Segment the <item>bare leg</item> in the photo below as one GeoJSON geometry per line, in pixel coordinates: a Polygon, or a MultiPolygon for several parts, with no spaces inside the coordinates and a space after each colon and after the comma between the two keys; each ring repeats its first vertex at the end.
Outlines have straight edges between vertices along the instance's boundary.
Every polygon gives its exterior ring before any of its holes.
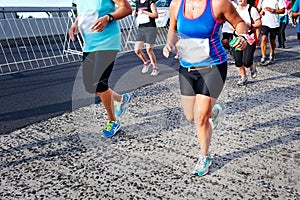
{"type": "Polygon", "coordinates": [[[211,117],[212,113],[212,108],[216,100],[207,96],[198,94],[197,96],[196,94],[195,114],[195,122],[198,139],[200,146],[200,154],[206,156],[208,156],[209,152],[209,148],[211,140],[212,134],[212,130],[211,126],[209,122],[209,118],[211,117]]]}
{"type": "Polygon", "coordinates": [[[238,67],[237,69],[241,77],[244,78],[247,76],[246,73],[245,67],[243,65],[242,67],[238,67]]]}
{"type": "Polygon", "coordinates": [[[157,64],[156,57],[153,51],[153,49],[154,45],[152,44],[146,44],[146,47],[147,53],[149,57],[153,67],[154,68],[158,67],[156,66],[157,64]]]}
{"type": "Polygon", "coordinates": [[[209,122],[209,118],[212,117],[212,108],[216,100],[207,96],[201,95],[197,95],[195,96],[181,96],[182,104],[184,113],[188,121],[195,121],[196,130],[200,147],[200,154],[207,156],[208,155],[211,138],[212,134],[212,130],[209,122]]]}
{"type": "Polygon", "coordinates": [[[114,112],[113,96],[112,92],[113,93],[111,89],[109,87],[109,89],[103,92],[97,92],[97,95],[100,97],[101,101],[105,108],[107,112],[108,116],[108,120],[115,121],[116,119],[114,112]]]}
{"type": "Polygon", "coordinates": [[[276,39],[270,39],[270,56],[273,57],[274,57],[275,50],[276,46],[276,39]]]}
{"type": "Polygon", "coordinates": [[[114,101],[121,102],[122,98],[122,95],[119,94],[114,91],[112,91],[112,96],[114,101]]]}
{"type": "Polygon", "coordinates": [[[142,49],[144,45],[144,42],[142,41],[137,41],[135,44],[135,52],[136,54],[144,63],[148,61],[147,57],[146,56],[143,52],[142,49]]]}
{"type": "Polygon", "coordinates": [[[261,46],[261,53],[263,58],[267,57],[266,56],[267,42],[268,37],[266,35],[262,35],[261,46]]]}

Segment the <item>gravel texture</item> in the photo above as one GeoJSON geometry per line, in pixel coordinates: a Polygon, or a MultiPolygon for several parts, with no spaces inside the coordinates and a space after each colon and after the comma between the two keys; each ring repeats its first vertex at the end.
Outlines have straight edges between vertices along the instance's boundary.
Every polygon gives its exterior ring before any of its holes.
{"type": "Polygon", "coordinates": [[[286,56],[294,54],[290,59],[277,58],[277,63],[268,67],[258,67],[258,77],[250,82],[247,87],[236,87],[238,76],[234,66],[230,65],[227,81],[219,100],[225,109],[220,127],[214,132],[210,149],[213,161],[209,174],[201,178],[191,174],[197,159],[199,148],[193,124],[186,121],[181,108],[179,91],[178,76],[172,77],[163,81],[132,91],[133,97],[125,114],[120,119],[122,123],[122,132],[109,139],[103,139],[100,135],[102,127],[107,119],[102,103],[94,104],[18,130],[5,135],[0,135],[0,199],[168,199],[184,200],[193,199],[300,199],[300,109],[299,105],[300,95],[300,79],[292,73],[269,69],[290,66],[299,66],[299,50],[297,46],[292,52],[286,51],[286,56]]]}

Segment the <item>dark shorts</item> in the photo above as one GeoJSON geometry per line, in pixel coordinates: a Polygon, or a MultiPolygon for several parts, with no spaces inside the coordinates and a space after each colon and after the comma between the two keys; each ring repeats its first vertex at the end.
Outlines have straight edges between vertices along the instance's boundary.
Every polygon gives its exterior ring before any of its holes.
{"type": "Polygon", "coordinates": [[[297,32],[297,37],[299,41],[300,39],[300,32],[297,32]]]}
{"type": "Polygon", "coordinates": [[[151,44],[155,44],[156,39],[157,35],[157,31],[158,32],[156,27],[142,27],[138,28],[138,31],[136,37],[136,41],[144,41],[146,43],[151,44]]]}
{"type": "Polygon", "coordinates": [[[84,52],[83,53],[82,67],[83,81],[84,86],[86,91],[89,93],[93,94],[98,92],[102,92],[106,91],[109,87],[108,85],[108,81],[112,71],[114,64],[115,59],[118,52],[117,50],[106,50],[106,51],[84,52]]]}
{"type": "Polygon", "coordinates": [[[211,97],[217,99],[221,92],[224,86],[226,77],[227,75],[227,62],[225,62],[219,65],[215,66],[211,68],[198,70],[196,71],[188,71],[188,68],[185,68],[180,66],[179,71],[179,79],[180,85],[181,95],[190,96],[195,96],[196,94],[200,94],[211,97]]]}
{"type": "Polygon", "coordinates": [[[279,31],[279,27],[275,28],[271,28],[267,26],[262,25],[260,29],[261,35],[266,35],[267,37],[270,33],[270,39],[271,39],[275,40],[277,35],[278,35],[279,31]]]}

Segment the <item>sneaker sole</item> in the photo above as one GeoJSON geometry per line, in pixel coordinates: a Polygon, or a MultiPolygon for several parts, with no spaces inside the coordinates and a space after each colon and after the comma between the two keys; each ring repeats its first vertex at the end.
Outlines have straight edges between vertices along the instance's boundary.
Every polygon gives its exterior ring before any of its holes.
{"type": "MultiPolygon", "coordinates": [[[[209,170],[209,168],[205,173],[201,175],[201,173],[199,176],[199,172],[198,172],[194,170],[193,173],[194,174],[201,177],[207,174],[208,174],[209,170]]],[[[212,161],[211,161],[208,167],[208,168],[212,165],[212,161]]]]}
{"type": "Polygon", "coordinates": [[[223,109],[221,106],[221,109],[219,111],[218,117],[216,118],[217,124],[214,129],[212,126],[212,129],[213,131],[217,129],[220,123],[220,117],[221,117],[223,113],[223,109]]]}
{"type": "Polygon", "coordinates": [[[119,114],[114,114],[119,117],[120,116],[124,114],[126,110],[127,104],[128,103],[131,101],[132,95],[130,95],[128,101],[127,101],[125,106],[123,110],[124,111],[119,114]]]}

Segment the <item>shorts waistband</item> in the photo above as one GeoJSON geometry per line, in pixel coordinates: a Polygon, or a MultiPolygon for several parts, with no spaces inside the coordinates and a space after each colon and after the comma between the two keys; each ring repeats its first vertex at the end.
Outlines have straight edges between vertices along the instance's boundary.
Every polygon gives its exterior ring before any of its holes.
{"type": "Polygon", "coordinates": [[[212,68],[217,66],[214,65],[210,65],[212,66],[200,67],[191,67],[187,68],[188,72],[193,71],[197,71],[207,69],[212,69],[212,68]]]}

